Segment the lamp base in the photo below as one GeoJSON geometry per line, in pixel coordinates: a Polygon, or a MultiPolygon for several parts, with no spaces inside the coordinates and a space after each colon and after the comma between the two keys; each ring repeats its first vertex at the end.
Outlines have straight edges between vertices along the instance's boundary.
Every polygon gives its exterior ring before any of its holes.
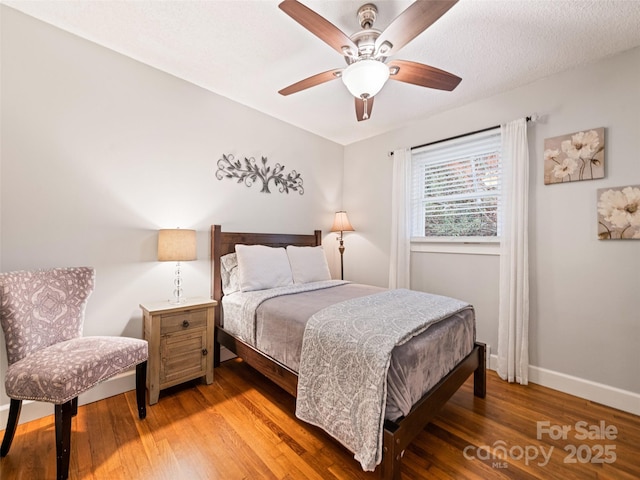
{"type": "Polygon", "coordinates": [[[179,305],[186,302],[186,299],[183,294],[181,272],[181,267],[180,262],[177,262],[176,267],[175,273],[174,284],[175,288],[173,292],[173,299],[170,299],[169,302],[174,305],[179,305]]]}
{"type": "Polygon", "coordinates": [[[344,273],[343,256],[345,249],[343,242],[342,235],[341,235],[339,239],[340,244],[339,247],[340,258],[341,276],[341,280],[344,280],[344,273]]]}

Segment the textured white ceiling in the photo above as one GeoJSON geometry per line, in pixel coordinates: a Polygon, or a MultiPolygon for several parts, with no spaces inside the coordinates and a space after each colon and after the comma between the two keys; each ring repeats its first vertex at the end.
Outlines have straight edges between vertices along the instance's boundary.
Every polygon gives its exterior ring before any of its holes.
{"type": "MultiPolygon", "coordinates": [[[[536,79],[640,45],[640,0],[462,0],[438,21],[391,58],[410,60],[431,65],[462,77],[462,83],[452,92],[432,90],[394,81],[388,82],[376,98],[371,120],[356,122],[353,99],[339,79],[286,97],[277,94],[278,90],[310,75],[346,65],[341,56],[282,12],[276,0],[134,1],[2,0],[4,4],[58,27],[275,117],[342,144],[347,144],[397,128],[412,120],[526,84],[536,79]]],[[[359,30],[355,12],[367,0],[300,0],[349,35],[359,30]]],[[[408,0],[373,0],[379,11],[375,27],[382,30],[412,2],[408,0]]]]}

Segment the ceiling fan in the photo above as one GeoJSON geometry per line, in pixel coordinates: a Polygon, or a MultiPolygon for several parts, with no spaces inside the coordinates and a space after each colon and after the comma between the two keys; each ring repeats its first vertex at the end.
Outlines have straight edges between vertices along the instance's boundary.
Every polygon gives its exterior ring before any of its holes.
{"type": "Polygon", "coordinates": [[[291,85],[279,91],[280,95],[289,95],[340,77],[350,92],[355,98],[355,108],[358,121],[370,119],[374,98],[389,78],[395,80],[429,88],[451,91],[460,83],[461,78],[442,70],[420,63],[403,60],[392,60],[387,63],[388,57],[394,54],[430,26],[449,10],[459,0],[417,0],[406,9],[383,31],[374,29],[373,25],[377,17],[377,7],[371,3],[360,7],[357,14],[362,29],[349,37],[326,19],[296,0],[285,0],[278,6],[284,12],[343,56],[347,64],[346,68],[338,68],[314,75],[291,85]]]}

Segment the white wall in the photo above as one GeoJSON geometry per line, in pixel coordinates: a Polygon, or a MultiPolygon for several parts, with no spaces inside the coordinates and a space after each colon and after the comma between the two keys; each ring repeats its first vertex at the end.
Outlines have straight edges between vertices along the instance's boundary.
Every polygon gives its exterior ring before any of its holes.
{"type": "MultiPolygon", "coordinates": [[[[640,52],[638,48],[593,64],[552,76],[520,88],[416,121],[399,130],[348,146],[345,151],[344,205],[357,232],[347,236],[348,278],[358,281],[367,281],[386,286],[388,279],[391,174],[392,168],[387,153],[401,147],[409,147],[492,126],[535,113],[543,115],[542,121],[528,127],[531,160],[530,183],[530,254],[531,279],[530,357],[535,377],[543,377],[550,371],[556,373],[556,389],[570,382],[596,385],[610,391],[621,389],[635,412],[640,411],[640,241],[598,241],[596,234],[596,189],[640,183],[640,52]],[[606,175],[605,179],[550,186],[543,185],[543,142],[545,138],[597,127],[606,127],[606,175]]],[[[478,339],[497,348],[498,257],[412,252],[412,288],[466,298],[478,306],[478,339]]],[[[596,398],[606,404],[607,398],[596,398]]]]}
{"type": "MultiPolygon", "coordinates": [[[[344,205],[357,232],[345,234],[345,278],[386,287],[388,278],[391,164],[386,152],[480,129],[536,112],[545,116],[544,122],[529,127],[531,160],[531,363],[538,368],[640,394],[640,242],[604,242],[595,240],[595,192],[598,188],[640,183],[640,48],[633,51],[415,122],[398,131],[342,147],[42,23],[0,5],[2,35],[0,189],[0,270],[68,265],[94,265],[97,270],[97,285],[87,311],[86,334],[141,335],[141,316],[137,304],[170,296],[173,265],[155,262],[156,229],[179,226],[198,229],[198,261],[183,265],[186,294],[209,295],[208,228],[214,222],[229,230],[309,232],[318,227],[329,229],[334,211],[344,205]],[[542,183],[542,143],[545,138],[601,125],[607,128],[607,176],[602,180],[544,187],[542,183]],[[269,194],[215,178],[215,162],[225,152],[239,157],[263,155],[303,174],[306,194],[269,194]],[[341,175],[344,157],[344,199],[341,175]]],[[[478,339],[497,345],[497,256],[413,253],[412,288],[466,298],[478,311],[478,339]]],[[[339,265],[332,236],[325,245],[335,274],[339,265]]],[[[0,388],[0,422],[4,423],[7,398],[0,388]]],[[[0,379],[5,375],[6,357],[0,345],[0,379]]]]}
{"type": "MultiPolygon", "coordinates": [[[[309,233],[320,227],[328,233],[334,214],[341,206],[343,147],[282,122],[2,6],[2,25],[2,135],[0,201],[0,271],[60,266],[91,265],[97,269],[96,288],[87,308],[85,334],[142,336],[139,303],[160,300],[171,296],[174,264],[156,262],[157,229],[180,227],[198,230],[198,261],[183,263],[184,289],[188,296],[210,295],[209,226],[219,222],[226,231],[263,231],[309,233]],[[270,165],[280,163],[303,174],[305,195],[279,193],[271,182],[272,194],[260,193],[260,185],[250,187],[215,178],[216,162],[224,152],[238,158],[267,156],[270,165]]],[[[334,272],[339,276],[339,261],[333,240],[326,248],[334,272]]],[[[0,379],[6,369],[4,342],[0,342],[0,379]]],[[[8,400],[0,387],[0,414],[5,413],[8,400]]]]}

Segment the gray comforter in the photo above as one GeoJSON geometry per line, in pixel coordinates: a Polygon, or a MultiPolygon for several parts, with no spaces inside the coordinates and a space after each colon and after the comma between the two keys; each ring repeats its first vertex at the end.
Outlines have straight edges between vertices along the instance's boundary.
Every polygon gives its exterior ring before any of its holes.
{"type": "Polygon", "coordinates": [[[381,462],[384,410],[387,394],[387,374],[393,349],[426,330],[432,325],[461,311],[472,308],[469,304],[452,298],[401,289],[387,291],[341,302],[318,311],[307,323],[304,335],[299,373],[296,415],[302,420],[321,427],[353,452],[364,470],[371,471],[381,462]]]}

